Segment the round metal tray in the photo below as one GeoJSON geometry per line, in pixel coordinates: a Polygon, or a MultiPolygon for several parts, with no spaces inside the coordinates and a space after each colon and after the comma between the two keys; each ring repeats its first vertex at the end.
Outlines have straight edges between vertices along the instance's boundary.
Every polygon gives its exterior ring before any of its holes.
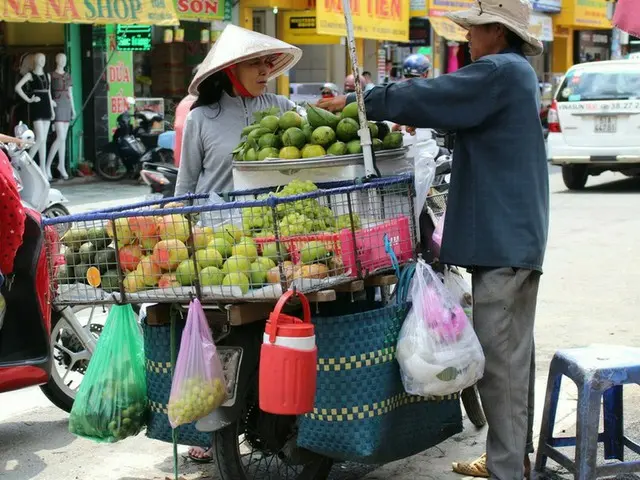
{"type": "MultiPolygon", "coordinates": [[[[331,155],[301,159],[286,160],[280,159],[266,159],[262,161],[233,161],[233,168],[237,170],[246,171],[272,171],[295,170],[313,168],[320,168],[350,166],[355,165],[364,165],[364,158],[363,154],[351,154],[339,156],[331,155]]],[[[383,150],[375,152],[375,157],[376,161],[385,161],[403,159],[406,155],[409,147],[403,147],[397,149],[383,150]]]]}

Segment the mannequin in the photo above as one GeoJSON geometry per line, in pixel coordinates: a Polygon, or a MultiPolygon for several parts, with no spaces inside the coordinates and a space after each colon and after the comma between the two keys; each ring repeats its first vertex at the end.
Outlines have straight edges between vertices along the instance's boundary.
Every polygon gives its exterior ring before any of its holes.
{"type": "Polygon", "coordinates": [[[35,53],[34,59],[33,69],[21,78],[15,88],[16,93],[26,102],[29,104],[30,120],[32,121],[35,135],[35,143],[29,152],[30,157],[35,159],[35,154],[38,153],[41,170],[46,174],[46,145],[47,135],[54,115],[54,110],[55,104],[51,95],[51,76],[43,71],[46,63],[46,58],[44,54],[40,53],[35,53]],[[31,88],[32,96],[28,96],[22,88],[28,83],[31,88]]]}
{"type": "Polygon", "coordinates": [[[66,159],[66,141],[70,122],[74,119],[76,114],[72,93],[72,82],[70,74],[64,70],[68,62],[65,53],[61,53],[56,56],[56,66],[55,70],[51,75],[51,88],[54,105],[55,118],[54,129],[56,133],[56,139],[52,146],[47,158],[46,172],[49,178],[52,178],[51,171],[51,167],[56,154],[58,155],[58,170],[62,179],[67,180],[68,176],[65,163],[66,159]]]}

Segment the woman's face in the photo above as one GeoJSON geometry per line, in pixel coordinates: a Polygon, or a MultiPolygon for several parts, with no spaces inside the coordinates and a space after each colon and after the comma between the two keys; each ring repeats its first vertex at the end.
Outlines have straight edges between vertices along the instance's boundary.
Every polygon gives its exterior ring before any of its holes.
{"type": "Polygon", "coordinates": [[[273,68],[274,56],[269,56],[249,60],[238,64],[234,67],[236,78],[252,96],[259,96],[266,92],[267,85],[267,81],[273,68]]]}

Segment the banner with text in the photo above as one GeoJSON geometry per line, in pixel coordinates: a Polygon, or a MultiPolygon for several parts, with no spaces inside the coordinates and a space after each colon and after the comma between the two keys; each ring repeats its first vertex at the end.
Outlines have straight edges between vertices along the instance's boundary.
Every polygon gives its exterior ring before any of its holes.
{"type": "MultiPolygon", "coordinates": [[[[409,2],[402,0],[350,0],[355,37],[359,38],[397,42],[407,42],[409,38],[409,2]]],[[[316,27],[317,33],[327,35],[346,36],[346,31],[344,15],[342,7],[342,0],[317,0],[316,9],[317,22],[316,27]]]]}
{"type": "Polygon", "coordinates": [[[296,45],[309,45],[313,44],[317,45],[340,44],[341,40],[339,36],[322,35],[317,33],[316,28],[316,10],[304,10],[302,11],[287,11],[279,14],[283,16],[282,34],[280,39],[288,43],[296,45]]]}
{"type": "Polygon", "coordinates": [[[8,22],[63,23],[114,24],[178,25],[178,21],[173,0],[0,0],[2,7],[2,20],[8,22]]]}
{"type": "Polygon", "coordinates": [[[477,5],[477,0],[429,0],[428,4],[430,17],[442,16],[447,13],[472,8],[477,5]]]}
{"type": "Polygon", "coordinates": [[[574,13],[574,24],[578,26],[601,28],[611,28],[611,22],[607,15],[607,6],[608,2],[605,0],[574,0],[576,1],[574,13]]]}

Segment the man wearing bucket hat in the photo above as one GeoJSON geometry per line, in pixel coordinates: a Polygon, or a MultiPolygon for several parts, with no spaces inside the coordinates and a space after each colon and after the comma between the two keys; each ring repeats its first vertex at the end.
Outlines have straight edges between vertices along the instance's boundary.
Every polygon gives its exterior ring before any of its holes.
{"type": "Polygon", "coordinates": [[[255,120],[253,114],[276,107],[283,113],[296,107],[287,97],[266,93],[267,82],[293,67],[302,56],[301,50],[280,40],[233,25],[227,25],[198,69],[189,87],[189,94],[199,97],[192,106],[184,126],[181,156],[175,194],[225,192],[233,190],[232,167],[232,152],[240,141],[240,131],[255,120]]]}
{"type": "MultiPolygon", "coordinates": [[[[402,125],[456,131],[456,141],[440,262],[469,268],[472,273],[474,304],[474,324],[486,358],[484,378],[478,384],[488,422],[487,455],[470,464],[454,463],[454,470],[460,473],[501,480],[520,480],[529,475],[524,466],[532,449],[531,439],[534,377],[533,331],[538,288],[547,239],[549,198],[548,174],[543,133],[539,118],[539,91],[537,76],[525,57],[542,54],[542,43],[528,32],[531,9],[529,0],[478,0],[473,9],[448,14],[450,19],[467,30],[472,63],[452,73],[432,79],[414,79],[373,89],[365,94],[366,111],[371,120],[389,120],[402,125]]],[[[340,111],[347,102],[355,101],[355,95],[319,101],[319,106],[340,111]]]]}

